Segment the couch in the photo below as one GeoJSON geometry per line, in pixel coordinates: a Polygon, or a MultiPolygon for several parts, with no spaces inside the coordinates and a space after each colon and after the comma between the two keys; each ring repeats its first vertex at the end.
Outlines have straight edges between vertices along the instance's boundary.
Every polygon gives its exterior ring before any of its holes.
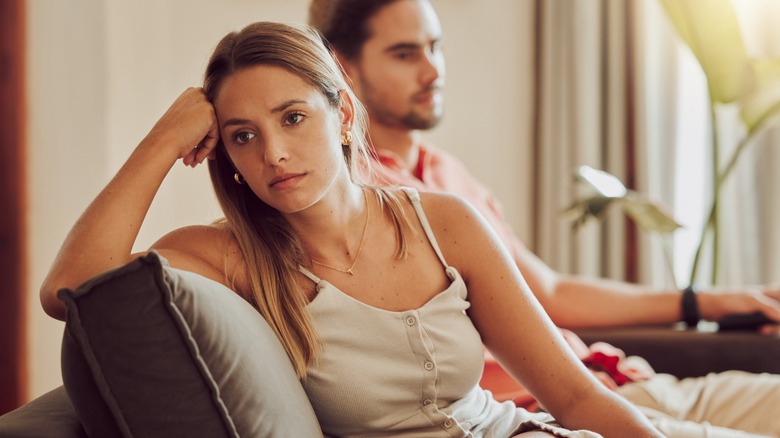
{"type": "MultiPolygon", "coordinates": [[[[62,343],[62,367],[63,385],[0,417],[0,438],[88,437],[160,437],[183,436],[226,437],[313,437],[322,435],[314,413],[286,355],[268,324],[249,304],[221,284],[192,273],[171,268],[163,258],[153,252],[126,265],[95,277],[75,290],[62,290],[59,295],[67,305],[67,320],[62,343]]],[[[665,327],[578,331],[586,342],[606,340],[630,353],[645,356],[657,370],[682,376],[704,374],[724,367],[780,373],[780,340],[747,333],[702,333],[665,327]]],[[[510,396],[516,385],[495,362],[487,360],[482,384],[496,393],[510,396]]]]}
{"type": "Polygon", "coordinates": [[[153,252],[124,266],[96,277],[75,290],[61,290],[58,296],[66,302],[67,314],[61,356],[63,385],[0,418],[0,438],[46,437],[310,437],[322,436],[315,415],[284,351],[270,327],[252,306],[219,283],[192,273],[171,268],[163,258],[153,252]]]}

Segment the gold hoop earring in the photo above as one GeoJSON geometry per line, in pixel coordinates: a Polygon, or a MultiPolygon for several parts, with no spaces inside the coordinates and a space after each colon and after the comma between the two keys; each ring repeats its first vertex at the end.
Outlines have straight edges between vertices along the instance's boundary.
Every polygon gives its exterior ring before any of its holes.
{"type": "Polygon", "coordinates": [[[347,131],[341,135],[341,142],[343,146],[351,146],[352,142],[352,135],[351,131],[347,131]]]}
{"type": "Polygon", "coordinates": [[[245,181],[243,177],[240,173],[236,172],[235,174],[234,172],[234,180],[237,184],[241,185],[245,184],[245,181]]]}

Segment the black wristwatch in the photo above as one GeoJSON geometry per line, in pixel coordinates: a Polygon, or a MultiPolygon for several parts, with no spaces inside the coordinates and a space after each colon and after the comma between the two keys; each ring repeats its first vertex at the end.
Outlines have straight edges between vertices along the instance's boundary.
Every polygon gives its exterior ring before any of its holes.
{"type": "Polygon", "coordinates": [[[692,284],[682,290],[681,305],[681,309],[682,321],[690,328],[695,328],[700,320],[700,317],[695,287],[692,284]]]}

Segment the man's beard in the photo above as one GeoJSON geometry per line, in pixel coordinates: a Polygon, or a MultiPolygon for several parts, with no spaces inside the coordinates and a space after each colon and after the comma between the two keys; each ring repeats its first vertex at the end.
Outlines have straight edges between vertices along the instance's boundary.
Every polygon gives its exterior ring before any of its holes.
{"type": "Polygon", "coordinates": [[[376,94],[370,84],[363,82],[361,88],[365,91],[362,99],[366,108],[369,109],[370,119],[383,125],[412,130],[426,130],[434,128],[440,122],[443,117],[443,109],[439,106],[434,105],[431,111],[423,114],[412,109],[407,113],[403,115],[399,115],[382,104],[381,99],[373,98],[376,94]]]}
{"type": "Polygon", "coordinates": [[[425,117],[413,111],[408,113],[399,119],[399,123],[403,126],[411,130],[426,130],[434,128],[441,121],[443,114],[443,110],[435,110],[425,117]]]}
{"type": "Polygon", "coordinates": [[[441,108],[434,108],[431,112],[424,114],[412,110],[405,114],[400,116],[381,106],[371,105],[370,101],[367,106],[373,107],[370,116],[374,120],[379,123],[384,125],[413,130],[426,130],[434,128],[441,120],[443,116],[443,112],[441,108]]]}

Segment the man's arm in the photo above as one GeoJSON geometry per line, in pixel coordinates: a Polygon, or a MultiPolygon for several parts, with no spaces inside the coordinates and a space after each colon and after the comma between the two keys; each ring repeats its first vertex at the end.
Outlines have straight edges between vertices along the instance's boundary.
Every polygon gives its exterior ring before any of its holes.
{"type": "MultiPolygon", "coordinates": [[[[531,289],[557,326],[568,328],[604,327],[627,325],[664,324],[681,321],[681,290],[659,290],[644,286],[613,280],[561,274],[553,270],[529,250],[521,245],[517,245],[515,260],[531,289]]],[[[701,291],[696,295],[701,318],[715,321],[729,314],[761,311],[774,320],[780,322],[780,291],[756,287],[750,287],[701,291]]]]}

